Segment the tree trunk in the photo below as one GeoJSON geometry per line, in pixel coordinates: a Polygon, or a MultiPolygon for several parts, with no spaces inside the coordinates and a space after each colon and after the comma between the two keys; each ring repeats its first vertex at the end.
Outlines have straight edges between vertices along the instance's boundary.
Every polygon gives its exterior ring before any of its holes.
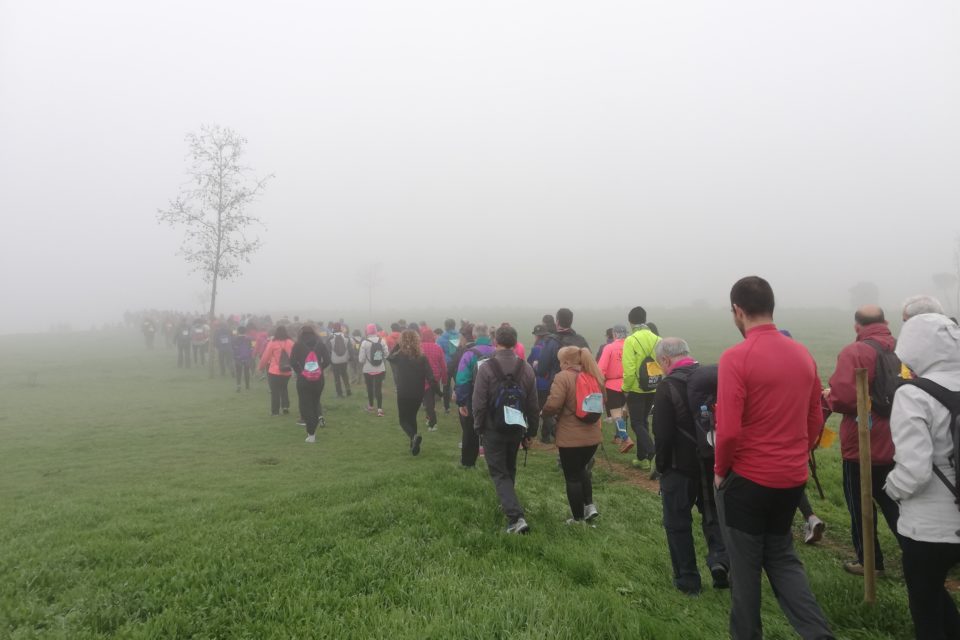
{"type": "MultiPolygon", "coordinates": [[[[215,361],[213,345],[214,334],[213,330],[215,319],[215,309],[217,290],[218,273],[215,272],[212,282],[210,306],[208,326],[209,326],[207,347],[208,351],[209,365],[209,378],[213,379],[215,375],[215,361]]],[[[219,349],[219,345],[216,347],[219,349]]]]}

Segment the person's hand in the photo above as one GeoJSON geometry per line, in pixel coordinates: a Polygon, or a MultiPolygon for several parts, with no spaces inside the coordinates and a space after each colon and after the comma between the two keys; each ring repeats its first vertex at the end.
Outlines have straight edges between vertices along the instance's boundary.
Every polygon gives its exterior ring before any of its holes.
{"type": "Polygon", "coordinates": [[[721,485],[724,481],[725,480],[725,476],[715,475],[714,481],[715,487],[715,488],[719,489],[721,485]]]}
{"type": "Polygon", "coordinates": [[[468,417],[468,410],[466,406],[460,406],[459,409],[459,415],[465,418],[468,417]]]}
{"type": "Polygon", "coordinates": [[[524,450],[529,449],[532,443],[532,439],[528,436],[524,436],[521,442],[521,446],[524,450]]]}

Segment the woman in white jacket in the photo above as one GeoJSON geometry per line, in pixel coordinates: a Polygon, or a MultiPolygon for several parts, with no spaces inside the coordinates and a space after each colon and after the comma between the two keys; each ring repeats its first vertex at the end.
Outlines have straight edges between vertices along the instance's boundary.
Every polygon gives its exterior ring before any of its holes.
{"type": "MultiPolygon", "coordinates": [[[[951,597],[943,585],[949,569],[960,562],[960,511],[950,490],[934,473],[934,464],[955,486],[956,480],[951,459],[954,455],[949,410],[920,388],[908,384],[900,387],[896,394],[891,417],[891,431],[896,450],[894,470],[888,475],[884,489],[888,495],[900,504],[899,532],[901,536],[903,569],[916,636],[919,640],[951,638],[960,638],[960,617],[951,597]]],[[[952,391],[960,391],[960,328],[945,316],[938,314],[920,314],[906,322],[901,332],[896,349],[897,356],[919,377],[928,379],[952,391]]]]}
{"type": "Polygon", "coordinates": [[[377,333],[376,325],[368,324],[366,328],[366,337],[361,343],[358,358],[362,366],[362,370],[366,385],[368,397],[367,412],[373,412],[375,403],[378,417],[384,417],[382,406],[382,387],[385,376],[386,367],[385,365],[388,352],[386,344],[377,333]]]}

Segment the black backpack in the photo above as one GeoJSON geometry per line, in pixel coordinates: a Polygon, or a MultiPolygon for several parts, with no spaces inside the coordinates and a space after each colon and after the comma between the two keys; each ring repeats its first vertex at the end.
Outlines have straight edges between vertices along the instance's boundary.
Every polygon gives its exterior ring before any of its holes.
{"type": "Polygon", "coordinates": [[[873,383],[870,388],[870,394],[872,409],[877,415],[884,417],[890,416],[896,391],[903,381],[901,377],[902,364],[900,360],[892,350],[886,350],[877,342],[873,340],[864,340],[864,342],[876,351],[877,357],[873,383]]]}
{"type": "Polygon", "coordinates": [[[333,351],[335,355],[340,356],[345,355],[347,351],[346,347],[346,343],[344,338],[342,334],[336,333],[333,339],[333,351]]]}
{"type": "Polygon", "coordinates": [[[384,352],[382,339],[375,342],[371,340],[369,341],[371,345],[369,352],[368,358],[370,365],[377,367],[383,364],[384,360],[384,352]]]}
{"type": "Polygon", "coordinates": [[[714,457],[715,443],[716,417],[715,412],[717,398],[718,378],[718,365],[708,365],[697,368],[689,377],[687,383],[687,405],[691,413],[696,430],[697,444],[698,451],[701,457],[710,458],[714,457]]]}
{"type": "MultiPolygon", "coordinates": [[[[922,378],[903,380],[901,384],[908,384],[918,387],[935,399],[950,411],[950,431],[953,451],[949,461],[954,470],[955,478],[960,479],[960,391],[952,391],[928,379],[922,378]]],[[[944,473],[934,464],[933,471],[938,478],[950,491],[954,495],[956,504],[960,507],[960,489],[957,484],[951,483],[944,473]]],[[[960,537],[960,530],[956,534],[960,537]]]]}
{"type": "Polygon", "coordinates": [[[526,400],[526,394],[520,382],[524,362],[518,358],[516,366],[512,372],[505,374],[497,359],[490,357],[487,364],[492,368],[495,378],[498,382],[496,393],[491,397],[490,408],[494,427],[500,430],[508,430],[522,428],[526,433],[526,427],[507,423],[505,417],[505,408],[509,407],[523,414],[526,400]]]}

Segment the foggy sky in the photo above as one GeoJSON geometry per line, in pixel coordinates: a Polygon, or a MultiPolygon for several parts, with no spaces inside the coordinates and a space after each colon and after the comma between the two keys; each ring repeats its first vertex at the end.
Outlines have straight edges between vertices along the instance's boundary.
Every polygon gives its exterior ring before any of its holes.
{"type": "Polygon", "coordinates": [[[379,259],[386,273],[377,306],[396,308],[497,304],[539,308],[686,304],[698,298],[722,306],[735,279],[756,272],[772,281],[780,306],[846,306],[848,288],[859,280],[875,281],[890,307],[908,294],[934,291],[930,274],[951,269],[953,237],[960,229],[960,4],[945,1],[745,2],[174,2],[0,0],[0,297],[0,332],[42,330],[62,320],[79,327],[118,319],[124,310],[148,307],[198,309],[205,286],[176,253],[183,234],[157,224],[156,215],[185,182],[185,134],[208,122],[232,127],[249,139],[247,162],[259,173],[277,176],[253,210],[265,223],[264,246],[240,279],[222,286],[222,311],[278,311],[292,308],[365,309],[367,296],[355,279],[361,265],[379,259]]]}

